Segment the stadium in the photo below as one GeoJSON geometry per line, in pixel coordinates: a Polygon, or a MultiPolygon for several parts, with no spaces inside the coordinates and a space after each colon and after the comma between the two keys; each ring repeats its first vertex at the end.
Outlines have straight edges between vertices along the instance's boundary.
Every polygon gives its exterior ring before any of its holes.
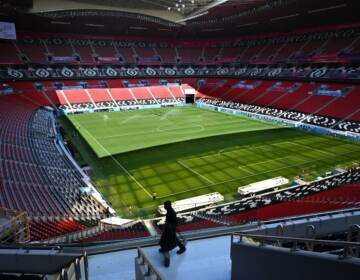
{"type": "Polygon", "coordinates": [[[201,280],[224,279],[358,279],[360,268],[360,20],[356,12],[360,7],[360,2],[349,0],[84,0],[0,0],[0,279],[137,279],[197,279],[201,280]],[[158,245],[167,224],[165,201],[171,201],[177,216],[176,232],[186,244],[186,252],[178,256],[172,251],[170,266],[166,265],[158,245]]]}

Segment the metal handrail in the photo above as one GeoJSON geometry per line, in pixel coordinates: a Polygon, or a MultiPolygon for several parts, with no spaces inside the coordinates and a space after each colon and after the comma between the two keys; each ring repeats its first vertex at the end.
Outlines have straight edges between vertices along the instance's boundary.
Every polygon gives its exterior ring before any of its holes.
{"type": "Polygon", "coordinates": [[[339,257],[343,258],[354,257],[358,257],[354,254],[351,254],[351,250],[348,248],[356,248],[356,251],[360,249],[360,242],[339,241],[318,239],[307,238],[291,237],[277,236],[267,235],[249,234],[247,233],[237,232],[232,234],[231,238],[231,242],[235,244],[234,237],[236,236],[240,237],[238,241],[239,243],[243,242],[243,237],[259,240],[260,245],[263,246],[266,241],[272,241],[275,243],[273,244],[293,243],[292,250],[295,251],[297,247],[298,243],[302,243],[306,244],[306,248],[310,251],[313,251],[315,245],[323,245],[341,247],[343,248],[343,254],[339,257]]]}
{"type": "MultiPolygon", "coordinates": [[[[327,245],[332,246],[351,246],[360,247],[360,242],[337,241],[332,240],[314,239],[309,238],[289,237],[280,236],[266,235],[250,234],[248,233],[236,232],[231,235],[233,236],[237,236],[250,238],[263,240],[264,241],[276,241],[280,240],[286,242],[302,242],[300,243],[312,242],[315,244],[327,245]]],[[[242,239],[240,239],[241,243],[242,239]]]]}
{"type": "MultiPolygon", "coordinates": [[[[0,246],[3,249],[23,249],[27,250],[36,249],[49,250],[47,249],[68,250],[82,254],[85,247],[90,255],[98,254],[101,252],[110,252],[118,250],[131,249],[139,247],[156,245],[158,242],[158,237],[146,237],[141,238],[128,240],[103,241],[81,244],[77,243],[73,244],[45,244],[41,243],[31,244],[4,244],[0,246]]],[[[296,221],[297,219],[310,218],[312,217],[320,220],[323,216],[340,214],[348,216],[348,217],[360,211],[360,208],[351,208],[347,209],[343,209],[334,211],[330,211],[313,214],[308,214],[283,218],[278,218],[266,221],[258,222],[257,224],[248,222],[247,224],[238,225],[234,225],[234,227],[220,227],[190,231],[185,234],[188,240],[199,239],[207,237],[212,237],[216,236],[229,235],[235,232],[239,232],[245,229],[252,229],[256,226],[265,226],[272,223],[284,223],[284,225],[289,224],[293,225],[293,221],[296,221]]]]}
{"type": "Polygon", "coordinates": [[[102,232],[106,231],[108,229],[112,229],[106,225],[102,223],[99,224],[99,225],[72,232],[59,236],[32,242],[34,244],[44,244],[65,243],[70,243],[74,241],[82,239],[93,236],[102,232]]]}
{"type": "Polygon", "coordinates": [[[147,264],[147,271],[145,275],[146,276],[155,275],[157,280],[165,280],[165,278],[152,264],[148,258],[145,254],[142,248],[138,247],[138,254],[137,258],[140,259],[140,264],[143,265],[147,264]]]}
{"type": "MultiPolygon", "coordinates": [[[[354,224],[350,226],[347,235],[347,241],[351,241],[351,240],[354,236],[356,240],[358,242],[360,242],[360,227],[358,224],[354,224]],[[355,234],[355,236],[352,235],[355,234]]],[[[358,246],[354,251],[352,247],[348,247],[349,252],[348,253],[354,256],[359,257],[360,257],[360,249],[358,246]]]]}
{"type": "Polygon", "coordinates": [[[87,255],[85,250],[84,255],[83,255],[74,259],[67,267],[62,268],[58,275],[57,276],[56,280],[68,280],[72,279],[79,280],[88,280],[89,278],[88,265],[88,260],[87,255]],[[83,270],[84,274],[82,275],[81,267],[83,264],[83,270]]]}
{"type": "MultiPolygon", "coordinates": [[[[15,210],[3,208],[0,208],[0,214],[1,214],[8,218],[8,221],[4,224],[0,225],[0,232],[8,234],[9,238],[14,238],[14,241],[15,239],[17,243],[25,243],[29,242],[30,238],[29,221],[28,214],[25,212],[20,212],[15,210]]],[[[0,243],[5,243],[6,239],[6,238],[1,242],[0,243]]]]}
{"type": "Polygon", "coordinates": [[[314,213],[304,214],[300,215],[288,216],[280,218],[276,218],[264,221],[260,221],[262,225],[284,222],[283,223],[291,222],[294,220],[304,219],[315,218],[321,218],[321,217],[334,215],[352,213],[358,211],[360,211],[360,207],[356,207],[354,208],[350,208],[333,210],[329,211],[314,213]]]}

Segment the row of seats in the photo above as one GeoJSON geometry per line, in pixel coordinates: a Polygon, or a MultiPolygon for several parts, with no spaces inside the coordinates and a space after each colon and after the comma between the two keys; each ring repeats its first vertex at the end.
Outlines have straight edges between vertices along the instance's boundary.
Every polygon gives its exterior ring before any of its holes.
{"type": "Polygon", "coordinates": [[[162,63],[223,63],[234,62],[264,64],[289,61],[297,61],[312,60],[316,62],[319,56],[324,61],[324,55],[331,56],[332,60],[336,60],[337,55],[349,55],[358,53],[360,48],[360,41],[356,28],[346,30],[335,30],[331,32],[311,32],[295,35],[283,34],[275,36],[265,34],[261,39],[257,37],[235,38],[229,42],[218,42],[209,46],[204,42],[198,42],[188,43],[190,46],[183,46],[181,42],[170,43],[166,42],[145,42],[145,46],[142,42],[121,41],[121,45],[115,38],[96,39],[80,38],[75,40],[65,37],[55,38],[51,37],[47,38],[44,34],[38,34],[44,39],[37,39],[36,34],[28,35],[21,35],[19,40],[11,42],[0,42],[0,63],[7,63],[78,63],[87,64],[106,63],[134,63],[148,65],[154,65],[162,63]]]}
{"type": "Polygon", "coordinates": [[[226,101],[219,99],[214,99],[202,98],[201,102],[215,106],[222,107],[253,113],[255,113],[259,115],[275,117],[278,119],[284,119],[295,121],[300,128],[303,124],[305,129],[307,124],[319,126],[332,129],[346,131],[356,133],[360,133],[360,122],[345,119],[341,120],[330,117],[318,116],[313,113],[309,114],[299,112],[291,110],[285,110],[248,104],[244,104],[230,101],[226,101]]]}
{"type": "Polygon", "coordinates": [[[224,101],[230,101],[236,103],[250,104],[259,106],[263,106],[285,110],[290,110],[309,114],[313,114],[340,119],[347,118],[356,121],[360,121],[360,87],[356,85],[342,84],[329,84],[309,82],[296,82],[286,81],[282,82],[276,81],[239,81],[235,85],[233,80],[226,80],[226,83],[219,86],[219,82],[207,85],[198,89],[200,93],[196,98],[218,99],[224,101]],[[320,94],[325,86],[329,95],[320,94]]]}
{"type": "Polygon", "coordinates": [[[86,226],[78,222],[71,218],[61,219],[53,221],[49,220],[43,221],[32,221],[29,226],[30,230],[30,240],[33,241],[42,240],[73,232],[82,230],[86,228],[86,226]]]}
{"type": "MultiPolygon", "coordinates": [[[[360,87],[355,84],[321,83],[307,82],[263,80],[248,80],[209,78],[205,79],[187,78],[180,79],[168,78],[167,82],[172,83],[176,80],[183,83],[182,87],[173,86],[169,88],[175,98],[183,97],[188,84],[197,90],[196,97],[217,98],[247,104],[251,104],[287,110],[293,110],[306,113],[315,113],[320,116],[332,117],[338,119],[346,118],[356,121],[360,121],[360,87]],[[330,95],[320,94],[324,86],[330,95]],[[339,91],[344,93],[343,96],[335,96],[339,91]],[[336,93],[331,96],[331,92],[336,93]]],[[[66,96],[71,104],[121,101],[127,103],[136,104],[134,96],[138,99],[154,99],[144,87],[126,89],[125,81],[131,84],[147,84],[155,98],[169,97],[168,91],[160,91],[163,87],[158,85],[162,79],[127,79],[125,80],[114,80],[100,81],[96,80],[80,81],[73,80],[61,81],[44,81],[36,83],[42,85],[47,97],[39,93],[31,96],[37,103],[44,104],[51,103],[55,105],[64,104],[68,105],[63,95],[56,91],[56,86],[60,84],[65,87],[78,87],[85,84],[89,88],[87,93],[83,90],[64,90],[66,96]],[[108,88],[98,88],[104,86],[108,88]]],[[[29,93],[34,92],[34,83],[28,82],[7,83],[17,93],[29,93]]],[[[0,92],[3,86],[0,85],[0,92]]]]}
{"type": "MultiPolygon", "coordinates": [[[[60,221],[66,221],[69,217],[73,219],[92,218],[92,225],[96,224],[97,220],[105,216],[105,211],[90,197],[80,194],[79,187],[83,184],[78,173],[67,159],[60,153],[55,144],[52,112],[39,107],[60,103],[51,82],[43,82],[49,90],[44,94],[34,93],[34,87],[32,83],[21,83],[13,85],[23,94],[16,94],[1,97],[0,108],[0,199],[1,207],[23,210],[28,212],[31,217],[47,217],[56,218],[60,221]]],[[[249,102],[260,102],[266,95],[280,93],[275,99],[284,99],[300,91],[301,87],[308,84],[303,83],[266,81],[248,81],[208,79],[207,85],[198,88],[203,101],[231,102],[227,100],[236,98],[240,101],[243,96],[254,93],[249,102]],[[221,101],[219,97],[223,97],[225,101],[221,101]]],[[[32,230],[33,240],[44,239],[68,232],[80,230],[83,224],[65,227],[60,232],[54,219],[45,219],[40,222],[47,230],[32,230]]],[[[209,220],[193,215],[183,215],[180,220],[180,230],[217,226],[223,225],[215,220],[209,220]]],[[[96,91],[91,93],[90,106],[107,106],[114,103],[111,97],[103,88],[98,96],[96,91]],[[100,101],[104,96],[109,96],[111,101],[100,101]]],[[[255,208],[267,206],[270,200],[248,202],[242,205],[249,210],[255,208]]],[[[152,98],[140,100],[167,100],[153,98],[154,94],[151,88],[152,95],[146,88],[136,88],[135,92],[152,98]]],[[[343,97],[336,97],[337,102],[350,97],[355,101],[358,95],[356,87],[343,97]]],[[[328,89],[336,91],[341,90],[348,85],[329,85],[328,89]]],[[[231,215],[226,210],[213,213],[216,218],[220,215],[231,215]]],[[[107,82],[112,85],[119,87],[121,81],[112,80],[107,82]]],[[[309,84],[313,92],[322,85],[309,84]]],[[[185,80],[197,87],[197,79],[185,80]]],[[[319,96],[302,94],[303,98],[315,98],[319,96]]],[[[150,85],[158,84],[160,80],[152,79],[150,85]]],[[[36,222],[32,228],[42,228],[37,226],[38,220],[32,220],[36,222]]],[[[351,183],[351,177],[348,181],[341,181],[342,184],[351,183]]],[[[278,202],[282,199],[271,199],[272,203],[278,202]]],[[[75,81],[66,81],[65,84],[75,84],[75,81]]],[[[160,92],[158,96],[165,94],[168,90],[160,92]]],[[[129,101],[120,99],[118,104],[129,101]]],[[[293,115],[299,119],[305,115],[293,115]]],[[[133,83],[140,82],[134,78],[133,83]]],[[[353,128],[353,123],[347,125],[353,128]]],[[[212,213],[206,213],[208,218],[212,213]]],[[[179,96],[183,92],[179,89],[179,96]]],[[[328,190],[321,187],[317,189],[328,190]]],[[[119,98],[123,97],[120,92],[119,98]]]]}
{"type": "Polygon", "coordinates": [[[357,208],[360,204],[360,187],[357,183],[352,185],[344,186],[327,191],[309,195],[297,200],[284,201],[284,202],[256,209],[250,210],[246,212],[235,213],[226,217],[234,223],[243,223],[249,221],[263,221],[285,217],[302,215],[349,208],[357,208]]]}
{"type": "Polygon", "coordinates": [[[130,239],[146,237],[150,236],[150,235],[147,229],[142,221],[139,221],[129,226],[119,227],[114,227],[110,229],[108,229],[103,232],[90,237],[79,240],[76,242],[85,243],[101,241],[117,240],[130,239]]]}
{"type": "Polygon", "coordinates": [[[95,104],[102,102],[107,102],[116,106],[115,101],[124,101],[135,104],[141,104],[140,100],[153,100],[155,105],[159,99],[170,100],[172,99],[175,103],[178,98],[184,98],[184,89],[180,86],[173,86],[169,87],[165,86],[150,86],[148,87],[120,88],[109,88],[87,89],[62,90],[58,90],[57,93],[58,98],[61,105],[66,105],[70,107],[74,104],[93,104],[95,108],[99,106],[95,104]]]}
{"type": "Polygon", "coordinates": [[[289,201],[296,201],[304,199],[309,195],[321,193],[325,194],[325,192],[344,186],[358,183],[360,179],[360,168],[350,168],[350,169],[340,174],[311,183],[307,185],[299,186],[262,196],[245,199],[244,200],[232,203],[206,210],[206,214],[227,214],[227,215],[274,204],[289,201]]]}
{"type": "Polygon", "coordinates": [[[86,103],[66,105],[60,105],[58,109],[67,110],[80,111],[97,110],[101,111],[102,110],[112,110],[121,107],[131,106],[150,105],[154,105],[158,104],[165,105],[174,105],[184,103],[185,99],[183,98],[164,98],[156,99],[151,98],[145,99],[130,100],[110,102],[102,102],[86,103]]]}
{"type": "Polygon", "coordinates": [[[2,96],[0,106],[0,207],[28,212],[31,221],[30,225],[32,240],[39,238],[48,238],[55,235],[82,229],[86,226],[77,223],[69,225],[68,218],[89,219],[96,221],[106,216],[106,209],[90,196],[81,193],[80,188],[85,186],[80,174],[65,156],[61,153],[56,144],[53,122],[53,114],[50,110],[41,108],[40,106],[49,105],[46,99],[37,97],[32,100],[32,95],[17,95],[2,96]],[[39,217],[43,219],[41,223],[35,222],[39,217]],[[54,218],[60,222],[55,223],[51,222],[54,218]]]}
{"type": "MultiPolygon", "coordinates": [[[[245,104],[251,104],[265,107],[310,114],[325,117],[332,117],[339,120],[346,119],[342,124],[342,130],[356,131],[353,122],[360,121],[360,88],[356,85],[306,82],[246,80],[209,78],[204,85],[199,86],[200,80],[188,78],[181,80],[197,89],[197,98],[215,98],[245,104]],[[328,94],[323,94],[325,87],[328,94]]],[[[65,90],[61,93],[55,92],[54,85],[50,82],[42,82],[46,90],[47,101],[56,104],[65,104],[64,108],[86,109],[99,107],[103,108],[116,107],[115,101],[120,106],[147,104],[151,99],[156,104],[155,100],[163,96],[170,96],[169,90],[172,94],[170,99],[163,98],[169,102],[173,96],[177,100],[184,97],[184,91],[187,87],[186,85],[169,87],[159,86],[160,79],[149,79],[145,82],[151,86],[134,88],[121,88],[123,80],[109,80],[105,82],[109,88],[94,88],[86,90],[65,90]],[[71,107],[67,101],[72,104],[71,107]]],[[[31,83],[17,83],[15,87],[20,87],[19,91],[31,91],[31,83]]],[[[77,81],[63,81],[64,86],[79,86],[77,81]]],[[[100,81],[86,81],[96,87],[100,87],[100,81]]],[[[139,83],[138,79],[126,80],[134,84],[139,83]]],[[[39,94],[32,96],[38,98],[43,95],[39,94]]]]}
{"type": "MultiPolygon", "coordinates": [[[[239,224],[254,221],[264,221],[278,218],[308,214],[340,209],[359,207],[360,203],[360,186],[358,183],[360,179],[360,168],[352,168],[340,174],[305,185],[296,187],[291,187],[280,191],[240,200],[220,205],[198,210],[194,212],[178,214],[179,222],[179,231],[191,231],[205,228],[239,224]]],[[[153,220],[154,227],[161,228],[164,223],[164,218],[153,220]]]]}
{"type": "MultiPolygon", "coordinates": [[[[298,82],[286,81],[282,82],[276,81],[253,81],[230,79],[208,79],[207,83],[199,88],[196,81],[192,82],[192,86],[198,89],[197,98],[216,98],[246,104],[250,104],[300,112],[339,119],[347,119],[356,121],[360,120],[360,89],[357,85],[304,82],[298,82]],[[318,94],[325,87],[329,94],[318,94]]],[[[161,86],[150,86],[150,87],[126,88],[93,89],[85,90],[66,90],[61,93],[57,93],[60,103],[64,105],[82,103],[93,103],[106,101],[111,102],[120,100],[125,101],[124,105],[136,105],[139,100],[178,97],[183,97],[184,87],[170,87],[168,88],[161,86]],[[169,90],[173,93],[170,97],[169,90]]],[[[187,78],[183,82],[190,82],[187,78]]]]}

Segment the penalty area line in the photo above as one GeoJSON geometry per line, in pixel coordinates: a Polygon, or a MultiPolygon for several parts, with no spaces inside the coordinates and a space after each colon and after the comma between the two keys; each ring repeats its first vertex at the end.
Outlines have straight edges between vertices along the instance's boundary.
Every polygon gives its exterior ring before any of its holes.
{"type": "Polygon", "coordinates": [[[182,162],[178,160],[177,162],[186,169],[191,172],[203,179],[207,181],[207,182],[211,184],[215,184],[214,182],[203,175],[194,170],[183,163],[182,162]]]}
{"type": "Polygon", "coordinates": [[[86,129],[82,128],[83,129],[84,129],[87,134],[104,150],[107,155],[111,157],[114,162],[131,178],[139,187],[143,189],[143,190],[148,196],[152,198],[153,197],[145,188],[130,172],[114,157],[99,141],[86,129]]]}
{"type": "Polygon", "coordinates": [[[321,153],[325,155],[330,156],[334,155],[335,153],[328,152],[320,149],[314,148],[308,145],[304,145],[296,142],[285,141],[280,143],[288,143],[294,145],[296,145],[302,148],[306,148],[314,151],[317,152],[321,153]]]}
{"type": "Polygon", "coordinates": [[[244,179],[266,174],[285,169],[290,168],[296,167],[315,162],[317,162],[335,157],[347,155],[356,152],[360,152],[356,150],[357,151],[350,151],[342,153],[334,154],[330,156],[304,161],[300,163],[289,165],[282,167],[277,168],[268,170],[263,172],[256,173],[249,175],[231,179],[230,180],[222,181],[203,186],[196,188],[189,189],[187,190],[174,193],[160,197],[158,198],[161,199],[174,196],[180,194],[182,194],[206,188],[215,187],[225,183],[235,182],[244,179]]]}

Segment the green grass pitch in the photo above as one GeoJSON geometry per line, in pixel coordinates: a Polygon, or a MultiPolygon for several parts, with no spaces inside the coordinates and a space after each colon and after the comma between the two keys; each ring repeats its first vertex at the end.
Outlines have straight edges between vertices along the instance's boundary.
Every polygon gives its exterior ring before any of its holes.
{"type": "Polygon", "coordinates": [[[336,167],[350,166],[360,158],[360,144],[342,139],[314,134],[291,128],[280,126],[243,117],[191,107],[166,108],[72,115],[61,119],[64,127],[71,136],[71,141],[80,153],[79,161],[91,165],[94,170],[94,181],[104,196],[109,200],[120,215],[127,217],[152,215],[159,204],[168,199],[177,200],[217,191],[224,195],[226,200],[235,199],[238,186],[278,176],[284,176],[290,180],[299,175],[303,175],[307,179],[313,179],[317,176],[336,167]],[[155,192],[160,199],[153,201],[151,195],[155,192]]]}

